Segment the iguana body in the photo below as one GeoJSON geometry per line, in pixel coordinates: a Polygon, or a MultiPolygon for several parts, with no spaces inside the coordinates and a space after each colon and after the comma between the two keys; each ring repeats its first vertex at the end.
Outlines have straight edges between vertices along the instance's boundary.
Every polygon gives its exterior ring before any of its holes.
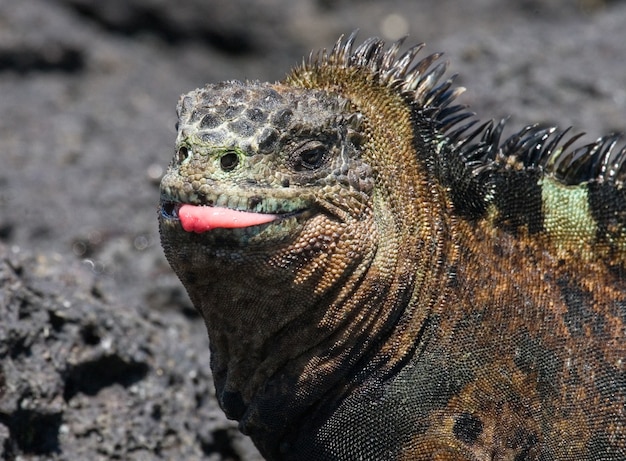
{"type": "Polygon", "coordinates": [[[614,150],[615,136],[572,151],[557,130],[529,127],[500,143],[501,123],[474,127],[463,107],[449,105],[459,92],[450,81],[438,83],[445,68],[434,55],[413,63],[419,46],[398,57],[399,42],[385,51],[380,40],[369,40],[353,51],[353,35],[274,84],[226,82],[188,93],[180,100],[177,153],[162,183],[160,222],[164,252],[207,324],[218,400],[228,416],[237,420],[268,460],[541,460],[626,459],[626,205],[624,151],[614,150]]]}

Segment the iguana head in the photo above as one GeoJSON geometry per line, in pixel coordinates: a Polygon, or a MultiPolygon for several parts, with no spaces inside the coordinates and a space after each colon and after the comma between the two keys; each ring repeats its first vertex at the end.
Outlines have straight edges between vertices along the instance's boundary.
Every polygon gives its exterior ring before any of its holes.
{"type": "Polygon", "coordinates": [[[346,100],[323,91],[304,90],[279,84],[244,83],[234,81],[208,86],[185,95],[178,106],[179,121],[175,156],[161,186],[163,224],[205,235],[192,237],[204,243],[206,252],[228,248],[235,253],[244,253],[256,247],[275,247],[287,243],[294,247],[304,248],[341,222],[361,219],[367,208],[373,185],[371,168],[362,158],[363,135],[359,132],[361,119],[346,100]]]}

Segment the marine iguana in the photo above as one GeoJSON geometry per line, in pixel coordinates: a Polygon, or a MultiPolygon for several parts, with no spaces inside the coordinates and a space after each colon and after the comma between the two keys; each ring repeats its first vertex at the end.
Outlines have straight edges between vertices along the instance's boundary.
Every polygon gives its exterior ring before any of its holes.
{"type": "Polygon", "coordinates": [[[375,37],[356,47],[355,34],[339,40],[331,51],[314,54],[279,83],[229,81],[205,86],[180,97],[176,153],[161,184],[160,229],[165,254],[204,319],[210,339],[211,363],[219,402],[229,418],[235,418],[268,460],[626,460],[626,193],[624,188],[626,148],[616,148],[617,134],[577,148],[572,146],[577,137],[555,127],[528,126],[504,140],[504,122],[479,122],[465,107],[454,102],[460,92],[436,53],[417,61],[420,45],[400,54],[401,40],[388,47],[375,37]]]}

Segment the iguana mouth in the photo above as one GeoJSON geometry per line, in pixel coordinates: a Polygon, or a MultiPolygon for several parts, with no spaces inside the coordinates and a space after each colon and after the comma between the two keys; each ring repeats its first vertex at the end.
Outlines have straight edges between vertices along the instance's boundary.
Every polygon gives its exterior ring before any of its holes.
{"type": "Polygon", "coordinates": [[[274,200],[261,202],[252,198],[248,199],[222,198],[195,200],[182,200],[178,198],[163,196],[161,202],[160,213],[163,218],[170,221],[179,221],[183,229],[188,232],[203,233],[216,229],[239,229],[256,227],[298,216],[306,212],[307,208],[304,203],[297,203],[281,200],[274,200]],[[240,207],[243,203],[246,207],[240,207]]]}
{"type": "Polygon", "coordinates": [[[266,224],[277,220],[295,216],[299,211],[276,214],[242,211],[224,207],[205,205],[198,205],[184,204],[173,202],[164,202],[161,208],[161,212],[164,217],[170,219],[178,219],[184,230],[188,232],[203,233],[217,228],[228,229],[244,228],[266,224]]]}

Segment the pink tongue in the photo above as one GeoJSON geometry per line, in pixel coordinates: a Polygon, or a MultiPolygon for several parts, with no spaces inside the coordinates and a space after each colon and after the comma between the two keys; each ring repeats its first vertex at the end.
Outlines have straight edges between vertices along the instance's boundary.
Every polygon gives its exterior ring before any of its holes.
{"type": "Polygon", "coordinates": [[[202,233],[215,228],[240,228],[262,224],[270,222],[276,219],[277,215],[239,211],[221,207],[197,206],[185,204],[181,206],[178,214],[184,231],[191,232],[202,233]]]}

